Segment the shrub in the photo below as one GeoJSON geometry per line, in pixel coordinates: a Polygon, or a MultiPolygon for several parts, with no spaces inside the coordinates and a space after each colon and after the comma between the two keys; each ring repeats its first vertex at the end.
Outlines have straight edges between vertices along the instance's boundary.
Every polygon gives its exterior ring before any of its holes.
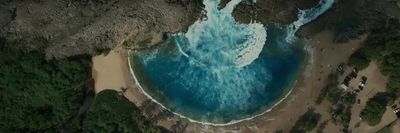
{"type": "Polygon", "coordinates": [[[366,68],[369,64],[371,60],[364,54],[362,50],[364,49],[360,49],[358,50],[350,56],[348,63],[348,64],[357,68],[360,70],[362,70],[366,68]]]}
{"type": "Polygon", "coordinates": [[[338,75],[337,73],[332,73],[328,75],[328,80],[326,85],[320,92],[320,94],[315,102],[317,103],[315,104],[320,104],[327,96],[328,98],[331,102],[336,103],[336,102],[339,98],[341,94],[342,90],[341,90],[337,87],[338,83],[337,81],[338,75]]]}
{"type": "Polygon", "coordinates": [[[363,110],[364,114],[361,116],[363,120],[367,122],[369,125],[373,126],[379,124],[381,120],[381,118],[386,110],[386,106],[394,100],[390,98],[388,93],[380,92],[382,93],[377,93],[375,96],[368,100],[366,107],[363,110]]]}
{"type": "Polygon", "coordinates": [[[161,132],[161,128],[157,127],[143,116],[140,111],[136,106],[136,105],[124,97],[120,95],[115,91],[106,90],[99,93],[96,97],[95,103],[87,113],[87,114],[82,121],[82,126],[79,132],[95,133],[100,132],[107,132],[140,133],[156,133],[161,132]]]}
{"type": "Polygon", "coordinates": [[[314,109],[309,109],[308,111],[299,118],[300,119],[296,121],[295,125],[290,131],[290,133],[303,133],[311,131],[316,128],[320,119],[321,115],[317,113],[314,112],[314,109]]]}
{"type": "Polygon", "coordinates": [[[77,59],[67,59],[56,61],[46,61],[43,54],[36,52],[26,52],[10,47],[5,44],[0,44],[0,113],[0,132],[54,132],[61,126],[74,114],[78,111],[80,101],[82,95],[81,86],[88,77],[90,69],[90,58],[84,57],[77,59]]]}

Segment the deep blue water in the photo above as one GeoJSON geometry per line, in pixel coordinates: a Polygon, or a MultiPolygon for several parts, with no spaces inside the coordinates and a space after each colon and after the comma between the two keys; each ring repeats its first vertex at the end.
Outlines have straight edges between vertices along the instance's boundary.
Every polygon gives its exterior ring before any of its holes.
{"type": "Polygon", "coordinates": [[[290,84],[294,80],[302,62],[303,62],[305,53],[302,49],[303,43],[299,41],[289,44],[285,43],[285,31],[274,25],[270,25],[267,31],[268,35],[266,45],[259,56],[253,63],[238,71],[229,69],[225,70],[221,74],[225,80],[221,80],[212,73],[209,67],[192,65],[188,58],[181,55],[175,43],[168,43],[155,50],[145,51],[133,54],[135,61],[141,61],[134,70],[141,70],[136,75],[140,77],[139,81],[145,84],[144,89],[154,98],[165,106],[173,111],[188,117],[194,120],[215,123],[225,123],[234,120],[240,120],[265,111],[285,94],[290,84]],[[291,45],[284,48],[280,47],[282,45],[291,45]]]}
{"type": "MultiPolygon", "coordinates": [[[[199,21],[192,25],[186,34],[175,34],[164,44],[156,49],[134,52],[130,56],[132,68],[144,91],[162,105],[174,112],[193,120],[201,122],[221,124],[243,119],[262,113],[272,106],[286,94],[297,76],[305,57],[306,53],[303,49],[307,42],[297,38],[293,35],[301,25],[316,17],[310,14],[322,14],[314,12],[320,10],[310,10],[299,16],[300,19],[287,28],[282,28],[274,24],[270,24],[266,26],[256,23],[245,25],[236,23],[231,14],[232,10],[241,0],[233,0],[223,9],[217,10],[219,1],[213,0],[204,0],[208,21],[199,21]],[[307,18],[301,19],[302,15],[307,18]]],[[[317,7],[325,12],[326,5],[317,7]]]]}

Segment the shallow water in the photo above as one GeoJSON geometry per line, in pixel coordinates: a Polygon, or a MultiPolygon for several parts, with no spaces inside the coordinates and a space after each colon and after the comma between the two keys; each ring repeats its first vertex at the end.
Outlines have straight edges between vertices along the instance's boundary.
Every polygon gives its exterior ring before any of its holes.
{"type": "Polygon", "coordinates": [[[298,29],[282,28],[272,23],[266,27],[261,23],[238,24],[231,15],[232,11],[241,0],[233,0],[222,9],[218,10],[218,0],[204,0],[208,20],[195,22],[189,29],[187,33],[179,33],[170,38],[169,42],[155,49],[133,53],[130,60],[136,64],[131,64],[136,77],[145,92],[164,107],[180,115],[195,121],[216,124],[227,123],[251,117],[265,111],[286,94],[290,85],[295,79],[306,54],[303,48],[306,42],[295,37],[292,31],[298,29]],[[289,42],[287,37],[293,34],[289,42]]]}

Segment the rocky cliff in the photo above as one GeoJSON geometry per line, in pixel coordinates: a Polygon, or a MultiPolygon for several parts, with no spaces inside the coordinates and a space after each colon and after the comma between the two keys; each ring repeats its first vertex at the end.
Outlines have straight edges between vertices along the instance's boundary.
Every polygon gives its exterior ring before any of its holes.
{"type": "MultiPolygon", "coordinates": [[[[77,55],[86,54],[92,55],[105,52],[113,48],[118,45],[122,45],[135,49],[149,48],[162,41],[164,33],[171,33],[184,31],[195,21],[199,18],[202,7],[202,0],[27,0],[23,1],[17,0],[5,0],[0,2],[0,38],[13,43],[17,47],[29,50],[39,50],[45,52],[47,59],[58,59],[77,55]]],[[[349,38],[353,38],[368,31],[368,29],[388,16],[391,17],[400,17],[400,0],[336,0],[334,7],[315,21],[303,27],[299,34],[303,36],[311,36],[315,33],[325,29],[332,29],[337,35],[336,39],[343,42],[349,38]]],[[[243,0],[234,11],[234,16],[240,23],[248,23],[251,21],[256,21],[264,23],[269,23],[273,22],[285,25],[290,23],[297,19],[297,15],[298,9],[304,9],[309,8],[318,4],[319,0],[258,0],[255,4],[251,2],[253,0],[243,0]]],[[[221,7],[231,0],[221,0],[221,7]]]]}
{"type": "Polygon", "coordinates": [[[1,25],[0,37],[5,39],[10,42],[16,42],[17,47],[23,48],[29,50],[43,50],[46,54],[46,58],[51,59],[55,59],[84,54],[96,54],[110,49],[125,42],[129,45],[133,45],[150,42],[154,44],[160,41],[162,34],[166,32],[174,32],[183,31],[192,23],[197,19],[199,10],[201,9],[201,2],[197,0],[44,0],[16,1],[9,0],[0,2],[0,27],[1,25]]]}
{"type": "MultiPolygon", "coordinates": [[[[135,49],[148,48],[162,41],[163,33],[172,33],[186,30],[192,23],[198,19],[202,8],[202,0],[33,0],[27,1],[7,0],[0,2],[0,37],[9,42],[14,42],[15,46],[27,50],[39,50],[45,52],[47,59],[58,59],[77,55],[86,54],[92,55],[105,52],[113,48],[118,45],[123,45],[135,49]]],[[[270,22],[274,22],[286,24],[296,19],[297,8],[311,2],[296,2],[296,0],[283,1],[271,0],[258,0],[257,4],[253,4],[248,0],[244,0],[235,10],[234,15],[237,20],[243,23],[247,23],[251,20],[256,20],[265,23],[270,22]]],[[[313,0],[313,6],[319,0],[313,0]]],[[[224,4],[230,0],[222,0],[224,4]]]]}

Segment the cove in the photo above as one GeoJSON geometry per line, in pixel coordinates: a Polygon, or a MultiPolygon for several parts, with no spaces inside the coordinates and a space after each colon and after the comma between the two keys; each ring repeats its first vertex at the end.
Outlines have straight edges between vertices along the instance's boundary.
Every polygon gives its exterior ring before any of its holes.
{"type": "Polygon", "coordinates": [[[226,125],[252,118],[269,110],[288,93],[299,72],[307,53],[303,50],[308,41],[295,37],[296,31],[303,25],[312,21],[329,9],[335,0],[322,0],[318,6],[313,8],[299,11],[298,20],[286,27],[281,27],[276,24],[269,24],[265,25],[255,22],[248,24],[238,24],[231,15],[235,7],[242,0],[232,0],[222,9],[218,9],[219,0],[203,0],[207,19],[199,20],[189,27],[188,32],[175,34],[161,46],[154,49],[132,52],[130,56],[130,63],[132,75],[144,93],[154,101],[170,111],[180,116],[199,123],[217,125],[226,125]]]}

